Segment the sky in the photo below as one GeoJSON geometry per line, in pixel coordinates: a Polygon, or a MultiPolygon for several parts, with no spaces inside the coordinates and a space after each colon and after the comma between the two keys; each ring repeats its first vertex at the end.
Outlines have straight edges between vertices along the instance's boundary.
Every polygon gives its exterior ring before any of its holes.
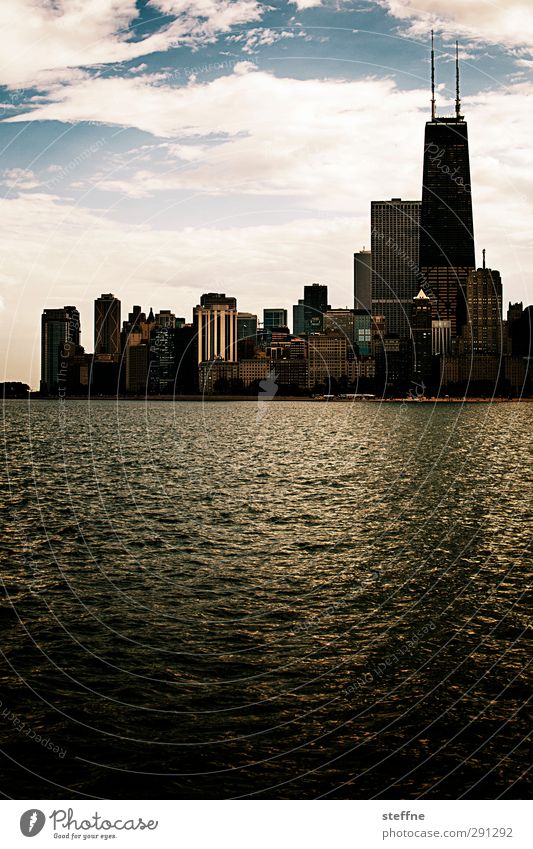
{"type": "Polygon", "coordinates": [[[147,310],[169,309],[189,321],[203,291],[218,291],[237,297],[238,309],[262,314],[263,307],[293,307],[308,283],[327,283],[332,307],[353,306],[353,252],[370,244],[370,200],[421,198],[424,125],[430,113],[429,31],[435,29],[437,60],[437,108],[442,115],[454,111],[454,39],[460,40],[462,102],[469,129],[477,261],[486,247],[488,265],[501,271],[505,300],[532,302],[533,120],[533,6],[530,0],[293,0],[136,0],[18,0],[0,9],[0,256],[0,345],[4,380],[20,380],[39,387],[41,310],[71,304],[81,310],[82,345],[92,352],[94,298],[111,291],[121,300],[123,318],[135,303],[147,310]]]}

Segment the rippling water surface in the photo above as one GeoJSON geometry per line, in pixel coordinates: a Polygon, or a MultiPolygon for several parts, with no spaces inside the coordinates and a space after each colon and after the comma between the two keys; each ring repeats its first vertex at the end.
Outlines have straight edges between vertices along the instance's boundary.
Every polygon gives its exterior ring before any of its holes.
{"type": "Polygon", "coordinates": [[[531,559],[531,404],[436,405],[283,403],[31,402],[12,402],[4,404],[6,472],[1,506],[9,532],[2,544],[4,594],[0,622],[3,649],[0,724],[5,794],[21,798],[109,797],[412,798],[524,796],[528,762],[527,590],[531,559]]]}

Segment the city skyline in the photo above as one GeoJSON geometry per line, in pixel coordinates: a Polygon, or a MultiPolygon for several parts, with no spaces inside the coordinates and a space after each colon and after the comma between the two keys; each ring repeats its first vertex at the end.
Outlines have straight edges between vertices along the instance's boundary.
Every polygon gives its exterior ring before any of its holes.
{"type": "MultiPolygon", "coordinates": [[[[416,13],[406,3],[391,12],[390,4],[366,3],[365,11],[330,7],[300,8],[290,3],[272,11],[229,3],[236,14],[222,32],[213,17],[209,36],[197,32],[194,50],[174,35],[174,47],[160,32],[156,56],[157,19],[146,22],[144,46],[107,36],[111,22],[91,18],[88,29],[101,23],[100,53],[74,57],[59,49],[52,55],[37,52],[23,69],[15,60],[4,73],[4,195],[1,199],[5,229],[2,329],[5,377],[38,383],[39,347],[36,332],[40,308],[77,304],[85,328],[92,318],[94,290],[113,292],[125,302],[145,302],[142,292],[150,287],[154,309],[169,306],[188,315],[204,290],[232,291],[244,312],[271,306],[289,308],[303,285],[318,281],[329,286],[331,304],[343,306],[352,304],[353,254],[369,243],[368,204],[371,199],[420,196],[423,123],[429,116],[429,29],[436,29],[438,111],[454,110],[454,37],[461,37],[462,103],[469,122],[477,249],[489,248],[488,263],[502,272],[505,302],[527,301],[527,270],[532,261],[529,230],[531,156],[526,105],[529,92],[528,28],[516,37],[498,22],[498,10],[473,26],[470,9],[445,16],[438,4],[428,4],[416,13]],[[501,125],[512,128],[512,146],[501,132],[501,125]],[[119,98],[121,109],[108,110],[119,98]]],[[[17,40],[28,37],[23,22],[17,22],[17,40]]]]}

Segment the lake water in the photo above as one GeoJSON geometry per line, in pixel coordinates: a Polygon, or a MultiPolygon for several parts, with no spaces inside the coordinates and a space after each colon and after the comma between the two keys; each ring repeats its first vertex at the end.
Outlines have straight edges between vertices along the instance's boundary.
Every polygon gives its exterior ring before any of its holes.
{"type": "Polygon", "coordinates": [[[527,587],[531,571],[531,438],[533,407],[529,404],[410,404],[278,402],[185,403],[12,401],[4,404],[5,470],[1,505],[8,531],[2,543],[3,604],[0,726],[5,794],[19,798],[318,798],[511,798],[525,796],[528,717],[527,587]]]}

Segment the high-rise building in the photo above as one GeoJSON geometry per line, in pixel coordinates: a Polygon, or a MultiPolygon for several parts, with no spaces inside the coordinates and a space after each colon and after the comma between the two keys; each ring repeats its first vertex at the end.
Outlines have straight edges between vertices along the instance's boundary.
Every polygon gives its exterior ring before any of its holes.
{"type": "Polygon", "coordinates": [[[494,355],[502,353],[503,335],[502,308],[502,284],[499,272],[485,267],[485,250],[483,256],[483,267],[475,271],[471,271],[467,277],[465,293],[466,297],[466,320],[463,326],[462,342],[467,351],[475,356],[480,354],[489,355],[494,355]]]}
{"type": "Polygon", "coordinates": [[[263,311],[263,327],[266,329],[270,329],[273,327],[283,327],[287,326],[288,322],[287,310],[280,308],[265,308],[263,311]]]}
{"type": "Polygon", "coordinates": [[[389,201],[375,201],[371,203],[372,310],[373,314],[385,315],[386,333],[407,339],[410,334],[409,326],[413,299],[421,287],[418,265],[420,209],[420,201],[414,200],[405,201],[400,198],[394,198],[389,201]]]}
{"type": "Polygon", "coordinates": [[[293,331],[294,335],[299,336],[305,332],[304,307],[304,300],[299,298],[298,304],[293,306],[293,331]]]}
{"type": "Polygon", "coordinates": [[[372,253],[364,248],[361,251],[354,253],[354,310],[365,310],[370,313],[372,308],[372,253]]]}
{"type": "Polygon", "coordinates": [[[411,322],[411,332],[413,361],[412,372],[413,380],[420,382],[428,380],[432,374],[432,308],[431,301],[421,288],[419,293],[413,300],[411,322]]]}
{"type": "Polygon", "coordinates": [[[311,333],[322,332],[324,328],[325,313],[330,307],[328,304],[328,290],[326,285],[315,283],[315,284],[304,286],[303,310],[304,314],[304,332],[311,333]]]}
{"type": "Polygon", "coordinates": [[[255,355],[257,344],[257,334],[258,322],[257,315],[247,312],[237,312],[237,334],[238,356],[239,361],[242,359],[253,359],[255,355]]]}
{"type": "Polygon", "coordinates": [[[174,315],[171,320],[165,313],[162,323],[158,323],[157,319],[151,331],[150,343],[149,390],[151,394],[174,394],[174,386],[176,371],[176,336],[175,319],[174,315]]]}
{"type": "Polygon", "coordinates": [[[450,320],[452,336],[457,336],[466,319],[464,292],[468,275],[475,267],[475,258],[468,136],[467,124],[461,114],[458,53],[456,51],[456,73],[457,89],[454,116],[437,117],[435,102],[434,52],[432,35],[432,119],[426,123],[425,132],[419,263],[424,282],[424,289],[432,298],[434,320],[450,320]]]}
{"type": "Polygon", "coordinates": [[[109,354],[119,357],[121,348],[120,341],[121,317],[121,302],[112,293],[107,294],[102,294],[99,298],[95,300],[94,311],[94,354],[109,354]]]}
{"type": "Polygon", "coordinates": [[[221,360],[231,362],[237,362],[237,311],[235,298],[227,297],[223,294],[209,293],[201,297],[200,305],[194,308],[194,325],[197,336],[197,348],[198,364],[214,360],[221,360]]]}
{"type": "Polygon", "coordinates": [[[75,306],[64,306],[63,308],[43,310],[41,322],[41,374],[40,389],[42,393],[47,394],[55,393],[58,389],[61,379],[60,358],[64,353],[69,354],[71,349],[78,347],[80,343],[80,315],[75,306]]]}

